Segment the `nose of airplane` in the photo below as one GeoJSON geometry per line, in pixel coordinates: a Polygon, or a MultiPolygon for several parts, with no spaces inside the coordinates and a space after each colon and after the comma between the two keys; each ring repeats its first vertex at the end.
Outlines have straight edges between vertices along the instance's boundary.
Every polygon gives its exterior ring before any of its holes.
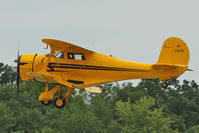
{"type": "Polygon", "coordinates": [[[18,72],[18,76],[20,76],[22,80],[34,80],[33,77],[28,76],[27,73],[33,72],[33,68],[35,57],[38,55],[36,54],[23,54],[19,57],[18,61],[18,65],[17,68],[18,72]]]}

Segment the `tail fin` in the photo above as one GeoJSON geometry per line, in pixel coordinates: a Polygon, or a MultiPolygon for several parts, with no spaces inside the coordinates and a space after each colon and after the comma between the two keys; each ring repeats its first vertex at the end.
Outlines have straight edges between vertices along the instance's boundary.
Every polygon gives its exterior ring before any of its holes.
{"type": "Polygon", "coordinates": [[[187,66],[189,61],[190,53],[189,54],[189,49],[184,41],[179,38],[175,37],[171,37],[166,40],[165,41],[162,47],[159,58],[157,64],[161,64],[174,65],[185,65],[187,66]]]}

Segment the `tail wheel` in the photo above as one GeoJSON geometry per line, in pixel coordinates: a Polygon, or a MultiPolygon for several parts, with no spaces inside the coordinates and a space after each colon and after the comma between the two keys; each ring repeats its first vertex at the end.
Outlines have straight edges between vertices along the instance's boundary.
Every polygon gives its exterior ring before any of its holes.
{"type": "Polygon", "coordinates": [[[44,105],[49,105],[53,102],[51,101],[42,101],[40,102],[44,105]]]}
{"type": "Polygon", "coordinates": [[[58,97],[54,100],[54,104],[56,108],[60,109],[64,107],[65,105],[65,99],[60,98],[62,97],[58,97]]]}
{"type": "Polygon", "coordinates": [[[162,87],[167,88],[168,84],[167,82],[163,82],[161,83],[162,87]]]}

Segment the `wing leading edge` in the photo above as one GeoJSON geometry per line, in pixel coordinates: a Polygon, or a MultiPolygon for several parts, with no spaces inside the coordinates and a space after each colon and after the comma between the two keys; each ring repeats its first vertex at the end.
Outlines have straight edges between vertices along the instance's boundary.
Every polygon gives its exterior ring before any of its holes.
{"type": "Polygon", "coordinates": [[[81,51],[89,53],[93,53],[93,51],[80,47],[74,44],[58,40],[52,39],[42,39],[42,42],[50,46],[51,47],[51,51],[62,50],[64,51],[67,50],[81,51]]]}

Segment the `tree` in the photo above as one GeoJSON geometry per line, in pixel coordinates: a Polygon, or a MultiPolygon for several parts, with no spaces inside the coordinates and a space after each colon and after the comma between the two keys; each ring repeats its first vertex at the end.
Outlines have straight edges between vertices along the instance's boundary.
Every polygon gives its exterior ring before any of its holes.
{"type": "Polygon", "coordinates": [[[16,79],[16,72],[13,71],[10,66],[6,65],[5,65],[2,63],[0,63],[0,83],[2,86],[7,85],[11,85],[15,83],[16,79]]]}
{"type": "Polygon", "coordinates": [[[130,101],[126,102],[124,102],[120,101],[116,103],[116,109],[119,116],[119,123],[121,123],[123,125],[122,130],[122,132],[129,133],[149,133],[147,132],[153,133],[157,133],[162,132],[160,133],[165,133],[178,132],[173,130],[170,127],[171,122],[170,118],[164,116],[164,113],[162,112],[162,108],[154,108],[155,102],[155,101],[153,98],[149,97],[144,97],[142,98],[134,103],[135,104],[131,104],[130,101]]]}
{"type": "Polygon", "coordinates": [[[199,125],[196,125],[194,126],[189,129],[188,129],[187,133],[199,133],[199,125]]]}
{"type": "Polygon", "coordinates": [[[0,102],[0,116],[1,114],[0,119],[0,124],[1,122],[0,127],[0,132],[6,132],[11,130],[15,127],[16,123],[16,118],[15,120],[14,114],[10,108],[8,107],[6,103],[0,102]]]}
{"type": "Polygon", "coordinates": [[[148,96],[146,89],[141,87],[134,87],[132,83],[128,82],[129,83],[123,83],[121,88],[116,91],[116,96],[114,98],[114,102],[121,101],[127,102],[130,97],[130,102],[133,103],[137,100],[144,96],[148,96]]]}
{"type": "Polygon", "coordinates": [[[105,126],[109,126],[108,125],[113,119],[113,111],[110,104],[106,103],[102,97],[98,97],[94,99],[93,100],[92,106],[93,106],[91,110],[95,115],[96,117],[97,115],[98,119],[102,121],[102,123],[106,123],[105,126]]]}
{"type": "Polygon", "coordinates": [[[105,132],[106,128],[105,130],[104,125],[101,120],[99,120],[97,116],[92,112],[89,110],[89,106],[85,103],[84,102],[80,96],[75,96],[72,100],[72,101],[73,102],[69,103],[68,108],[65,108],[59,112],[59,118],[56,122],[59,130],[63,132],[76,133],[101,133],[105,132]]]}

